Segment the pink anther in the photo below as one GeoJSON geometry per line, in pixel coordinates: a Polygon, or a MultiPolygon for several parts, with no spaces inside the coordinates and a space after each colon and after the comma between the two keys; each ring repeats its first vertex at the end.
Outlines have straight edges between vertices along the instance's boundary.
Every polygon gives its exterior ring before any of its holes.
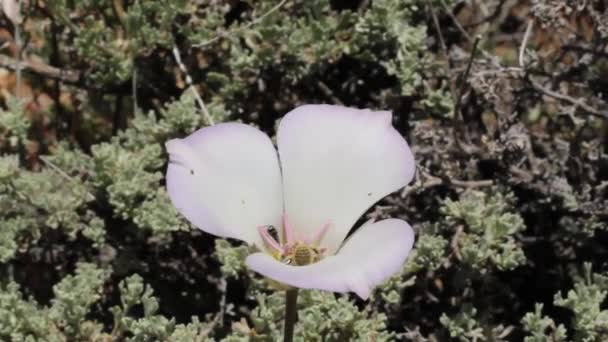
{"type": "Polygon", "coordinates": [[[293,228],[290,223],[286,214],[283,214],[282,218],[283,222],[283,229],[284,235],[283,233],[284,238],[283,245],[291,246],[292,244],[296,242],[296,238],[294,229],[293,228]]]}
{"type": "Polygon", "coordinates": [[[311,244],[317,246],[319,245],[321,241],[324,237],[329,229],[332,223],[332,222],[328,220],[309,238],[305,239],[306,244],[311,244]]]}

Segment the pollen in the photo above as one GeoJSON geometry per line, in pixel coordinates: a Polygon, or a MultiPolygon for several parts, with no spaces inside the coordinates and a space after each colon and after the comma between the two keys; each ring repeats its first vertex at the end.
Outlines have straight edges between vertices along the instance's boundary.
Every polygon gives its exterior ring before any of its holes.
{"type": "Polygon", "coordinates": [[[293,260],[296,266],[301,266],[310,264],[315,261],[315,254],[312,248],[308,246],[301,244],[297,244],[294,249],[293,256],[293,260]]]}
{"type": "Polygon", "coordinates": [[[296,233],[287,220],[286,214],[283,217],[283,230],[281,235],[274,226],[266,225],[257,227],[263,241],[267,252],[275,259],[283,263],[293,266],[303,266],[312,264],[318,262],[325,257],[327,249],[320,245],[323,238],[330,226],[330,222],[328,221],[309,237],[303,237],[296,233]]]}

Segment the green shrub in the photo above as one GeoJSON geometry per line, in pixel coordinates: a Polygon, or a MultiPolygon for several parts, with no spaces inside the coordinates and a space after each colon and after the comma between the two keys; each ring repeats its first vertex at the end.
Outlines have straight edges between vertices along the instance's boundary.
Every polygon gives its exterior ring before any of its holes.
{"type": "Polygon", "coordinates": [[[240,121],[257,126],[273,137],[279,117],[301,103],[324,103],[392,110],[395,127],[407,138],[418,163],[417,181],[366,212],[366,218],[400,217],[413,224],[418,239],[403,271],[387,280],[365,303],[351,296],[301,290],[297,341],[507,341],[603,341],[608,339],[607,199],[608,195],[607,105],[605,95],[608,68],[602,43],[608,35],[606,6],[546,0],[526,4],[408,0],[342,1],[314,0],[252,1],[63,0],[22,2],[23,24],[1,18],[7,43],[1,57],[0,89],[3,103],[0,120],[0,341],[277,341],[282,334],[284,297],[243,264],[250,248],[231,240],[216,239],[193,228],[170,203],[165,187],[166,140],[187,135],[210,122],[240,121]]]}

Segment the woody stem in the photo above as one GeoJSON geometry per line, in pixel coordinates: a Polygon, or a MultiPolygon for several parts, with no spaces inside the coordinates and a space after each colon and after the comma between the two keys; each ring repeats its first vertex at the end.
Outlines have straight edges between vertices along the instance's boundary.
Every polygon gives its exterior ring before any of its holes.
{"type": "Polygon", "coordinates": [[[286,290],[285,311],[284,333],[284,337],[283,342],[292,342],[294,333],[294,327],[297,320],[297,308],[296,308],[298,293],[298,288],[286,290]]]}

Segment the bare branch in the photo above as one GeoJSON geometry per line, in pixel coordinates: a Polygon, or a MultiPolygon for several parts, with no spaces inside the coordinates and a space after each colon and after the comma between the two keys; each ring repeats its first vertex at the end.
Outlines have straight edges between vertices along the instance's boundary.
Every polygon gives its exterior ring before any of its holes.
{"type": "Polygon", "coordinates": [[[459,86],[460,91],[456,99],[456,103],[454,109],[454,114],[458,117],[460,117],[459,112],[460,114],[460,109],[464,92],[464,86],[468,79],[470,72],[471,67],[474,60],[478,45],[481,38],[477,36],[474,41],[471,53],[464,73],[462,76],[459,86]]]}
{"type": "Polygon", "coordinates": [[[528,23],[522,42],[519,51],[519,63],[520,67],[525,68],[525,59],[524,61],[525,54],[525,50],[534,25],[534,20],[530,20],[528,23]]]}
{"type": "Polygon", "coordinates": [[[196,87],[194,87],[191,76],[189,75],[188,71],[182,61],[180,52],[176,45],[172,50],[174,58],[180,69],[185,76],[186,82],[194,95],[197,102],[202,111],[203,117],[206,124],[210,125],[214,124],[213,120],[205,104],[197,90],[196,87]]]}
{"type": "MultiPolygon", "coordinates": [[[[564,101],[568,102],[576,107],[579,107],[591,114],[603,118],[608,119],[608,111],[602,111],[592,107],[585,103],[584,99],[577,99],[570,96],[569,95],[554,91],[544,86],[531,78],[529,80],[533,87],[533,88],[547,96],[564,101]]],[[[521,68],[525,70],[525,59],[524,61],[526,47],[534,25],[534,20],[530,20],[527,26],[519,51],[519,64],[521,68]]]]}
{"type": "Polygon", "coordinates": [[[469,180],[471,181],[443,178],[437,177],[419,169],[418,170],[418,174],[420,177],[414,184],[403,189],[400,195],[403,199],[412,193],[422,189],[426,189],[442,185],[468,189],[488,187],[494,185],[494,180],[469,180]]]}
{"type": "Polygon", "coordinates": [[[337,97],[336,97],[332,90],[322,81],[320,79],[317,83],[317,85],[319,89],[324,95],[331,99],[334,104],[342,105],[343,107],[344,103],[337,97]]]}
{"type": "MultiPolygon", "coordinates": [[[[39,158],[45,165],[49,167],[61,176],[70,182],[75,183],[77,182],[74,178],[70,176],[53,163],[45,156],[40,155],[39,158]]],[[[87,197],[88,195],[90,201],[92,201],[96,200],[95,196],[89,192],[87,190],[87,197]]]]}
{"type": "Polygon", "coordinates": [[[458,29],[465,37],[470,43],[474,42],[474,39],[466,30],[460,23],[453,13],[451,9],[449,7],[445,2],[444,0],[439,1],[441,2],[442,6],[455,25],[458,29]]]}
{"type": "Polygon", "coordinates": [[[449,56],[447,46],[444,39],[440,26],[439,22],[431,2],[430,0],[426,0],[429,11],[431,14],[433,21],[435,30],[436,30],[440,41],[441,47],[443,51],[444,54],[448,60],[449,62],[449,56]]]}
{"type": "Polygon", "coordinates": [[[10,57],[4,55],[0,55],[0,66],[6,68],[17,71],[18,70],[23,70],[35,73],[52,79],[56,79],[64,82],[76,84],[80,82],[80,77],[78,73],[74,71],[61,69],[39,62],[33,62],[26,60],[19,61],[10,57]]]}
{"type": "Polygon", "coordinates": [[[531,79],[530,80],[531,84],[535,89],[548,96],[561,100],[568,102],[576,107],[579,107],[591,114],[595,116],[601,117],[608,120],[608,111],[602,111],[592,107],[585,103],[583,99],[577,99],[568,95],[557,92],[550,89],[531,79]]]}

